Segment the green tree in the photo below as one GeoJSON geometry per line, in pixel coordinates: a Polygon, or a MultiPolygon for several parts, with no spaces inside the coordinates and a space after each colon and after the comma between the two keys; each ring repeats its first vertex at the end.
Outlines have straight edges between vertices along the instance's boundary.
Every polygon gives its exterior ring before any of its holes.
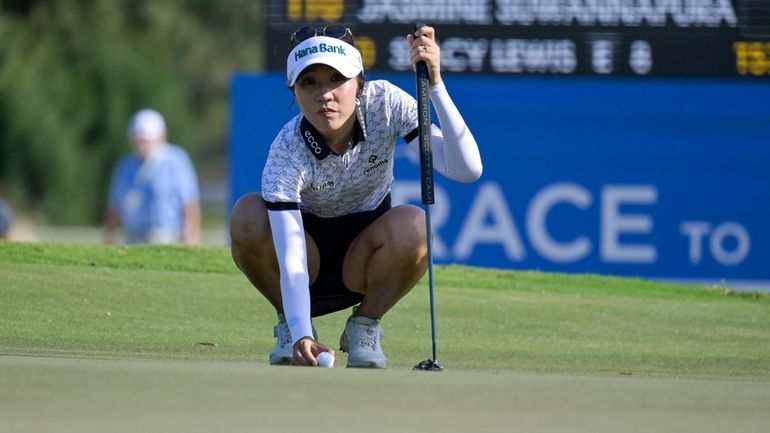
{"type": "Polygon", "coordinates": [[[82,224],[99,222],[103,210],[111,172],[118,157],[129,150],[126,133],[126,123],[131,114],[140,108],[151,107],[161,111],[168,121],[170,140],[191,150],[194,159],[225,152],[229,76],[234,69],[258,69],[261,64],[261,2],[238,0],[215,2],[187,0],[157,1],[102,0],[6,1],[0,10],[0,194],[9,195],[13,201],[43,214],[53,224],[82,224]]]}

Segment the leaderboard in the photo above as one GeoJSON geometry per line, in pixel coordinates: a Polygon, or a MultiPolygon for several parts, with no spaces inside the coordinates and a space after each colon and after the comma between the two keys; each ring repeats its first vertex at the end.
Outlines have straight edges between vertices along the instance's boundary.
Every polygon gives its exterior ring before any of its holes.
{"type": "Polygon", "coordinates": [[[267,67],[271,70],[285,70],[285,59],[289,49],[289,34],[297,28],[310,25],[322,27],[326,23],[341,23],[351,28],[368,70],[389,71],[410,71],[405,37],[415,22],[424,22],[436,27],[442,50],[442,67],[450,72],[519,75],[669,76],[682,77],[741,77],[753,79],[770,77],[770,0],[383,0],[266,0],[266,41],[267,67]]]}

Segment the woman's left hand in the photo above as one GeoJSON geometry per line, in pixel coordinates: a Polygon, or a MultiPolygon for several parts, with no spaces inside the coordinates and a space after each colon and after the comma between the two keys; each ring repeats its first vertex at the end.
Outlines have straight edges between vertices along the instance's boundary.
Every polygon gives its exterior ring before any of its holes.
{"type": "Polygon", "coordinates": [[[435,29],[428,26],[423,26],[414,33],[407,35],[407,43],[410,48],[411,63],[415,66],[418,61],[425,61],[428,68],[430,85],[434,86],[442,81],[440,73],[440,49],[435,40],[435,29]]]}

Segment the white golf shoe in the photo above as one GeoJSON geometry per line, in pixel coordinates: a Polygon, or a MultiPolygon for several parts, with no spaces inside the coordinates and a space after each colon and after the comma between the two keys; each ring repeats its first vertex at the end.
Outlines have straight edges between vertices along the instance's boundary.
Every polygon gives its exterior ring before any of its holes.
{"type": "MultiPolygon", "coordinates": [[[[271,365],[290,365],[293,357],[293,348],[290,330],[283,314],[278,312],[278,323],[274,326],[273,331],[276,338],[276,344],[273,350],[270,354],[269,359],[271,365]]],[[[313,337],[317,342],[318,338],[314,325],[312,328],[313,337]]]]}
{"type": "Polygon", "coordinates": [[[346,324],[345,329],[340,339],[340,350],[348,353],[348,358],[347,367],[352,368],[387,368],[387,360],[381,348],[380,343],[384,336],[381,325],[379,320],[358,316],[349,318],[346,324]]]}

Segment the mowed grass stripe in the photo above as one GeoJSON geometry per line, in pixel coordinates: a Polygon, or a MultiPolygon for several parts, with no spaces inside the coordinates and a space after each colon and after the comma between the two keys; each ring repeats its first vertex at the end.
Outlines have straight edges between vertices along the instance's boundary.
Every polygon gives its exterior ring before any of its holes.
{"type": "MultiPolygon", "coordinates": [[[[770,377],[770,296],[759,294],[739,294],[693,286],[663,284],[634,279],[493,270],[454,266],[436,267],[439,359],[448,369],[573,374],[734,379],[767,381],[770,377]]],[[[242,361],[264,363],[274,342],[272,331],[274,312],[238,272],[225,249],[157,246],[131,247],[0,243],[0,353],[108,357],[242,361]]],[[[425,280],[386,316],[384,347],[394,369],[407,369],[430,354],[430,328],[425,280]]],[[[315,320],[322,341],[335,348],[348,312],[341,312],[315,320]]],[[[340,353],[337,364],[344,367],[344,355],[340,353]]]]}
{"type": "Polygon", "coordinates": [[[763,383],[725,380],[715,381],[513,373],[493,373],[453,369],[440,373],[414,372],[402,369],[378,371],[276,367],[250,362],[62,359],[0,356],[0,413],[5,431],[17,433],[52,431],[62,433],[121,432],[201,432],[286,431],[391,433],[396,432],[491,433],[512,431],[589,433],[612,432],[696,431],[701,433],[760,432],[770,423],[770,387],[763,383]]]}

